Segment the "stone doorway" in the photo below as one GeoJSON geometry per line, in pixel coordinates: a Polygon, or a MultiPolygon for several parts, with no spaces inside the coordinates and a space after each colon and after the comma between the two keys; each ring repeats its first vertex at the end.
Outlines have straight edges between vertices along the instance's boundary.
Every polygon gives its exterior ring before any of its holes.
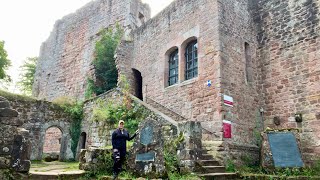
{"type": "Polygon", "coordinates": [[[42,154],[43,158],[47,161],[51,161],[58,160],[60,156],[61,151],[61,147],[62,131],[57,127],[50,127],[45,131],[45,135],[42,154]]]}
{"type": "Polygon", "coordinates": [[[85,132],[82,132],[80,136],[79,144],[80,142],[79,146],[80,144],[80,149],[85,149],[86,145],[86,141],[87,135],[85,132]]]}
{"type": "Polygon", "coordinates": [[[135,96],[138,98],[143,101],[142,85],[143,83],[142,84],[143,80],[142,77],[141,72],[135,69],[131,69],[133,70],[134,82],[134,86],[133,86],[134,88],[135,96]]]}

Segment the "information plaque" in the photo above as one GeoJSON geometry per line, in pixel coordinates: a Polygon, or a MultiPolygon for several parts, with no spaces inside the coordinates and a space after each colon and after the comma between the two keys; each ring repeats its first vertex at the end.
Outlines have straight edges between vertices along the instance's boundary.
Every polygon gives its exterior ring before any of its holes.
{"type": "Polygon", "coordinates": [[[303,162],[301,158],[301,156],[294,134],[290,132],[272,132],[267,134],[274,163],[275,167],[301,167],[303,166],[303,162]]]}

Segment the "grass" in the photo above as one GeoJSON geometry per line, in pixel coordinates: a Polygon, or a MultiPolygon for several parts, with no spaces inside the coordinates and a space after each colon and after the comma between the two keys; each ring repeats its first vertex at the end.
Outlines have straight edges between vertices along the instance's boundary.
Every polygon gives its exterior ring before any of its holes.
{"type": "Polygon", "coordinates": [[[31,101],[34,102],[36,101],[36,99],[29,96],[22,95],[16,94],[11,93],[6,91],[0,90],[0,96],[7,98],[7,99],[12,101],[13,100],[31,101]]]}
{"type": "Polygon", "coordinates": [[[37,161],[31,161],[31,168],[38,172],[44,172],[49,171],[54,169],[55,170],[59,169],[62,171],[60,172],[65,172],[79,170],[79,162],[63,162],[55,161],[51,162],[37,161]]]}

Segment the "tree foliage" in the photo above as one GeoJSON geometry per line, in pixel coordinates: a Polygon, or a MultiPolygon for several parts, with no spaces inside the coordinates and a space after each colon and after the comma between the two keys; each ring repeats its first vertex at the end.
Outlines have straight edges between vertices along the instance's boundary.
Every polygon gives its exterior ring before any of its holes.
{"type": "Polygon", "coordinates": [[[24,62],[24,63],[20,68],[21,70],[20,79],[18,83],[20,88],[25,94],[29,94],[30,95],[32,91],[32,87],[34,82],[34,75],[36,70],[36,66],[38,61],[38,57],[28,57],[24,62]]]}
{"type": "Polygon", "coordinates": [[[123,31],[119,25],[117,25],[115,29],[109,28],[104,30],[100,32],[101,34],[101,39],[96,43],[95,48],[95,58],[93,62],[95,69],[96,83],[95,81],[94,93],[97,95],[101,94],[117,86],[118,73],[116,68],[115,59],[115,52],[123,34],[123,31]]]}
{"type": "Polygon", "coordinates": [[[9,80],[9,76],[6,74],[5,70],[11,65],[11,61],[6,57],[8,56],[6,50],[4,48],[4,43],[5,43],[4,41],[0,41],[0,79],[3,79],[8,78],[9,80]]]}

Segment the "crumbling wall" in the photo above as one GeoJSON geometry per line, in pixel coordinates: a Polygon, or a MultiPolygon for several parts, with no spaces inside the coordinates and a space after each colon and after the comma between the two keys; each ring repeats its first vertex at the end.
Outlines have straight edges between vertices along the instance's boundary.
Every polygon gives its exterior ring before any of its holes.
{"type": "Polygon", "coordinates": [[[320,106],[320,81],[320,39],[319,10],[320,4],[319,0],[289,0],[277,1],[261,0],[255,5],[259,8],[256,9],[255,20],[258,35],[257,39],[259,43],[257,54],[262,72],[259,80],[263,91],[263,95],[265,102],[265,125],[275,129],[280,128],[301,128],[301,140],[302,152],[305,157],[307,163],[320,156],[320,143],[319,139],[320,135],[320,119],[319,115],[320,111],[319,104],[320,106]],[[295,114],[302,114],[302,122],[296,122],[295,114]],[[280,120],[280,125],[274,124],[274,119],[280,120]]]}
{"type": "Polygon", "coordinates": [[[35,75],[35,81],[33,87],[33,96],[43,99],[52,100],[61,96],[72,96],[78,99],[83,99],[88,77],[94,78],[94,68],[92,64],[94,53],[95,43],[99,38],[99,32],[103,29],[114,26],[117,22],[125,29],[127,34],[132,29],[142,24],[142,22],[150,18],[150,9],[148,5],[144,4],[139,0],[97,0],[89,3],[74,13],[66,16],[56,22],[52,31],[48,39],[42,44],[38,63],[35,75]]]}
{"type": "Polygon", "coordinates": [[[23,119],[18,118],[18,112],[10,107],[8,100],[0,96],[0,179],[8,179],[13,178],[13,175],[17,172],[26,173],[29,171],[31,163],[30,160],[30,154],[31,146],[29,136],[29,131],[21,127],[24,122],[23,119]]]}
{"type": "Polygon", "coordinates": [[[30,143],[32,147],[30,158],[32,160],[41,160],[43,152],[43,147],[45,139],[46,130],[52,127],[56,127],[60,129],[62,133],[61,141],[60,156],[60,160],[65,160],[74,159],[73,154],[71,150],[71,138],[69,132],[70,125],[71,119],[68,114],[66,114],[62,108],[49,102],[37,100],[16,95],[12,95],[5,97],[10,101],[12,108],[19,112],[19,116],[16,118],[20,121],[24,121],[22,127],[29,131],[30,143]]]}

